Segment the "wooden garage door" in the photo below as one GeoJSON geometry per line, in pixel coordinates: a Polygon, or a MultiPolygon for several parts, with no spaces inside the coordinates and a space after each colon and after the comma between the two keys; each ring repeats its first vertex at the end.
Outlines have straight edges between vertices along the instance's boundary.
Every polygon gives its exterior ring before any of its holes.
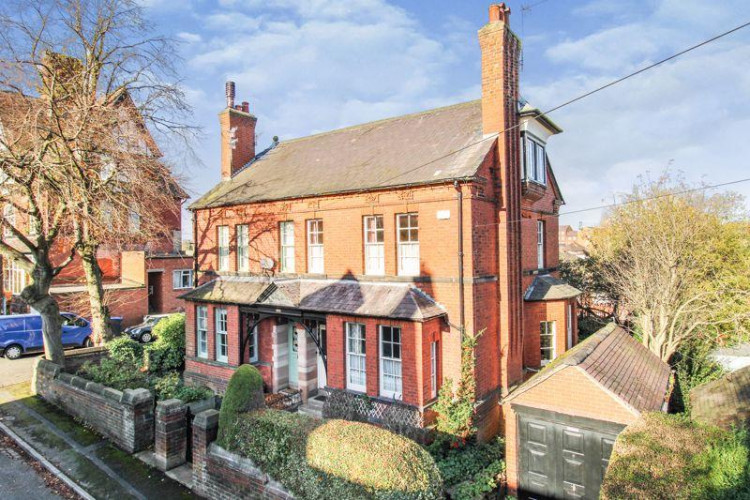
{"type": "Polygon", "coordinates": [[[617,424],[528,408],[514,406],[518,418],[519,440],[519,465],[521,497],[529,498],[597,499],[615,439],[624,426],[617,424]]]}

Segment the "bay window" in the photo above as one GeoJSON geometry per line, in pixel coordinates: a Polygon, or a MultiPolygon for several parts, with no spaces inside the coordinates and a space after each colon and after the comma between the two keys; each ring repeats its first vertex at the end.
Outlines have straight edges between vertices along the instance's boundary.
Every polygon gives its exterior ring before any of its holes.
{"type": "Polygon", "coordinates": [[[380,326],[380,396],[395,399],[401,399],[402,393],[402,367],[401,344],[401,329],[397,327],[385,326],[380,326]]]}
{"type": "Polygon", "coordinates": [[[540,337],[541,359],[541,364],[544,365],[555,359],[556,355],[555,343],[556,323],[555,321],[545,321],[540,323],[540,337]]]}
{"type": "Polygon", "coordinates": [[[228,361],[228,343],[227,320],[227,309],[221,308],[217,308],[215,311],[215,346],[216,350],[215,357],[216,361],[227,363],[228,361]]]}
{"type": "Polygon", "coordinates": [[[418,224],[418,214],[414,213],[397,215],[397,234],[398,256],[398,274],[404,276],[415,276],[419,275],[420,269],[419,229],[418,224]]]}
{"type": "Polygon", "coordinates": [[[370,275],[384,275],[385,271],[384,266],[384,235],[383,216],[378,215],[376,216],[368,216],[364,218],[364,243],[365,265],[365,274],[370,275]]]}
{"type": "Polygon", "coordinates": [[[347,389],[362,392],[366,392],[366,350],[365,327],[363,324],[353,323],[345,323],[347,360],[346,366],[347,368],[347,389]]]}
{"type": "Polygon", "coordinates": [[[203,358],[207,358],[208,354],[208,346],[207,342],[208,332],[208,314],[206,306],[198,306],[196,309],[196,337],[197,356],[203,358]]]}
{"type": "Polygon", "coordinates": [[[529,180],[546,186],[546,153],[544,144],[525,133],[523,142],[524,150],[524,180],[529,180]]]}

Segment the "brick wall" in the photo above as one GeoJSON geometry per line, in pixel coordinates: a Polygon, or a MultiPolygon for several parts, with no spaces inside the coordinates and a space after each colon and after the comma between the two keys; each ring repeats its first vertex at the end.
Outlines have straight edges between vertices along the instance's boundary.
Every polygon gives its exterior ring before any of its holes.
{"type": "Polygon", "coordinates": [[[274,500],[282,500],[294,498],[292,494],[254,465],[251,460],[226,451],[215,443],[218,427],[218,411],[208,410],[197,415],[193,422],[193,490],[200,495],[209,498],[260,498],[274,500]]]}
{"type": "Polygon", "coordinates": [[[517,404],[575,416],[583,417],[628,425],[636,420],[639,416],[637,412],[627,407],[620,401],[596,383],[578,367],[566,367],[543,382],[516,397],[509,403],[503,404],[502,413],[506,446],[506,470],[509,491],[514,491],[518,488],[519,480],[518,474],[519,468],[518,460],[520,455],[517,424],[517,417],[511,405],[517,404]]]}
{"type": "Polygon", "coordinates": [[[67,373],[62,371],[60,366],[40,358],[35,368],[33,386],[35,392],[49,402],[61,408],[70,415],[82,421],[129,453],[141,451],[151,446],[154,439],[154,395],[144,389],[118,391],[67,373]]]}
{"type": "Polygon", "coordinates": [[[95,347],[66,351],[65,356],[65,370],[69,373],[75,373],[86,363],[99,364],[102,359],[108,356],[108,350],[104,345],[95,347]]]}

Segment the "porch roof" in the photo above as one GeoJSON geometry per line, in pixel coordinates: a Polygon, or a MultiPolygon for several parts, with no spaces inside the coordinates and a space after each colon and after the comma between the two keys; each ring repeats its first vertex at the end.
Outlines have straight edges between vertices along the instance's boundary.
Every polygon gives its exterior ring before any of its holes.
{"type": "Polygon", "coordinates": [[[278,280],[242,277],[219,277],[181,296],[185,301],[223,303],[241,305],[261,305],[299,310],[303,311],[423,321],[445,315],[446,311],[434,299],[411,284],[403,283],[372,283],[353,280],[335,280],[295,278],[278,280]]]}
{"type": "Polygon", "coordinates": [[[544,301],[563,300],[573,298],[581,295],[581,291],[562,280],[549,275],[536,276],[532,283],[526,291],[524,299],[527,301],[544,301]]]}

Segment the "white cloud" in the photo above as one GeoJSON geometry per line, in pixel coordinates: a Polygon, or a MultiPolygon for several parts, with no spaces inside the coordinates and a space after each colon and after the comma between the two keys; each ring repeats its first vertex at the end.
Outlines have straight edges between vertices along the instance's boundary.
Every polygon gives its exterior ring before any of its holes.
{"type": "MultiPolygon", "coordinates": [[[[416,21],[405,11],[382,0],[311,0],[307,2],[272,0],[263,2],[263,15],[259,15],[258,0],[232,4],[235,9],[209,14],[205,19],[207,28],[215,32],[190,59],[192,70],[222,75],[237,82],[237,99],[250,101],[254,112],[259,116],[259,127],[267,143],[274,134],[283,139],[426,108],[433,104],[455,103],[466,89],[447,87],[446,77],[459,54],[472,39],[443,39],[424,32],[416,21]]],[[[219,110],[223,100],[222,81],[217,81],[212,101],[219,110]]],[[[455,18],[451,24],[465,31],[470,29],[455,18]]]]}
{"type": "Polygon", "coordinates": [[[180,32],[175,36],[180,40],[189,43],[197,43],[202,41],[202,38],[200,34],[187,32],[180,32]]]}

